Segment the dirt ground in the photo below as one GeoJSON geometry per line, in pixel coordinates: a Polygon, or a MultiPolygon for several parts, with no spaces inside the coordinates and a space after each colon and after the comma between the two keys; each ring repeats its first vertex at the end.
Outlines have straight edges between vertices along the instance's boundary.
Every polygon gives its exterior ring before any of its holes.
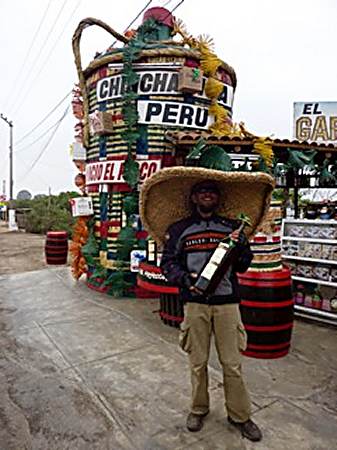
{"type": "Polygon", "coordinates": [[[7,225],[4,221],[0,221],[0,275],[10,274],[38,270],[46,267],[44,244],[45,246],[45,236],[36,234],[27,233],[23,231],[8,231],[7,225]]]}

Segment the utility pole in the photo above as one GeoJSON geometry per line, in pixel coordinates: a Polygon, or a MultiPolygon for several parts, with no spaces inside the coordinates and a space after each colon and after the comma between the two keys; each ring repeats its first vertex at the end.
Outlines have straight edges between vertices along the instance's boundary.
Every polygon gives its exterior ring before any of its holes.
{"type": "Polygon", "coordinates": [[[0,118],[6,122],[10,128],[10,134],[9,157],[10,168],[9,179],[9,198],[8,221],[8,226],[11,231],[16,231],[18,228],[16,222],[15,213],[15,209],[13,209],[13,122],[9,120],[1,113],[0,118]]]}
{"type": "Polygon", "coordinates": [[[9,125],[10,129],[10,135],[9,156],[9,162],[10,166],[9,181],[9,199],[10,203],[12,202],[13,198],[13,122],[9,120],[1,113],[0,117],[9,125]]]}

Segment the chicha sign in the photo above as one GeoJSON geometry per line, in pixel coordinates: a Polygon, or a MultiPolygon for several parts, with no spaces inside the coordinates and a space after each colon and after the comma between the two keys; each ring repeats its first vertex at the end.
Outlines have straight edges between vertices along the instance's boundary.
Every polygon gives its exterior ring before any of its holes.
{"type": "MultiPolygon", "coordinates": [[[[137,85],[137,95],[166,96],[171,96],[170,101],[165,101],[153,99],[149,100],[138,100],[137,106],[140,124],[158,124],[170,126],[179,126],[203,129],[207,129],[213,120],[208,114],[208,108],[202,106],[185,103],[172,100],[172,96],[181,94],[178,89],[179,71],[158,70],[145,71],[137,70],[139,77],[137,85]]],[[[96,87],[96,93],[98,102],[121,98],[126,88],[122,74],[118,74],[99,80],[96,87]]],[[[233,101],[233,87],[223,83],[223,90],[218,99],[219,104],[231,110],[233,101]]],[[[205,100],[209,100],[204,91],[205,83],[207,79],[204,76],[201,93],[192,96],[198,98],[205,100]]]]}
{"type": "MultiPolygon", "coordinates": [[[[88,164],[86,167],[86,185],[117,183],[125,183],[123,176],[123,166],[124,160],[110,160],[106,161],[100,161],[88,164]]],[[[139,168],[139,176],[140,182],[142,182],[160,169],[161,164],[161,160],[138,160],[139,168]]]]}

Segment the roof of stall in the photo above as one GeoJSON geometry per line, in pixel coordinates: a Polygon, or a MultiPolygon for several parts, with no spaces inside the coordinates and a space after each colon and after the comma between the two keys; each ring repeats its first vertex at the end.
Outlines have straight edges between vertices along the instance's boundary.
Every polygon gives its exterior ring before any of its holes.
{"type": "MultiPolygon", "coordinates": [[[[200,138],[204,138],[207,145],[232,146],[252,146],[254,142],[259,136],[246,136],[242,137],[238,136],[223,136],[219,137],[212,135],[206,131],[169,131],[166,132],[167,138],[177,146],[187,146],[194,145],[200,138]]],[[[268,138],[274,148],[290,147],[294,149],[305,150],[313,149],[320,151],[337,153],[337,146],[331,143],[321,143],[275,138],[276,139],[268,138]]]]}

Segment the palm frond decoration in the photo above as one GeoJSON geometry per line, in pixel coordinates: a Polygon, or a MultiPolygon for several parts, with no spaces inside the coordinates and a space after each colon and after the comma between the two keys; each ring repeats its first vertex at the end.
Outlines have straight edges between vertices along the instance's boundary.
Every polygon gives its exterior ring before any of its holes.
{"type": "Polygon", "coordinates": [[[259,154],[263,159],[265,163],[268,168],[271,168],[273,164],[274,153],[273,153],[271,141],[267,138],[258,138],[254,140],[253,148],[253,152],[259,154]]]}
{"type": "Polygon", "coordinates": [[[178,34],[184,38],[185,37],[188,35],[187,29],[185,23],[180,19],[175,18],[174,20],[173,35],[178,34]]]}
{"type": "Polygon", "coordinates": [[[244,122],[240,122],[239,125],[238,125],[241,132],[242,137],[251,138],[257,138],[257,136],[248,131],[245,127],[245,126],[244,122]]]}
{"type": "Polygon", "coordinates": [[[223,107],[216,103],[213,103],[209,108],[209,114],[214,116],[214,122],[209,128],[213,135],[218,136],[230,135],[232,131],[232,121],[228,116],[228,112],[223,107]]]}
{"type": "Polygon", "coordinates": [[[206,142],[204,138],[200,138],[186,157],[187,165],[191,166],[198,165],[198,163],[199,159],[202,154],[202,153],[206,148],[206,142]]]}
{"type": "Polygon", "coordinates": [[[267,166],[265,161],[263,157],[259,155],[259,159],[252,164],[252,167],[253,171],[268,173],[270,173],[269,167],[267,166]]]}
{"type": "Polygon", "coordinates": [[[315,169],[315,165],[314,160],[315,156],[318,152],[314,150],[309,150],[305,151],[305,152],[289,148],[287,148],[288,154],[288,159],[286,164],[287,168],[297,169],[301,169],[305,167],[306,166],[312,168],[310,169],[315,169]]]}
{"type": "Polygon", "coordinates": [[[216,170],[227,171],[233,171],[233,165],[230,156],[226,153],[224,149],[215,145],[211,145],[213,146],[208,146],[206,150],[201,154],[199,161],[199,167],[203,167],[216,170]]]}
{"type": "Polygon", "coordinates": [[[224,88],[223,83],[216,79],[212,77],[209,77],[205,85],[205,95],[211,99],[211,101],[216,101],[222,92],[224,88]]]}
{"type": "Polygon", "coordinates": [[[123,170],[123,176],[125,181],[133,188],[137,185],[139,178],[139,165],[133,158],[129,153],[127,157],[127,158],[123,164],[124,169],[123,170]]]}
{"type": "Polygon", "coordinates": [[[201,52],[201,67],[204,72],[206,76],[214,76],[218,68],[222,65],[222,61],[218,58],[216,54],[210,51],[205,51],[201,52]]]}
{"type": "Polygon", "coordinates": [[[197,38],[198,45],[201,52],[209,51],[207,52],[209,52],[213,50],[214,48],[214,41],[212,37],[208,35],[199,35],[197,38]]]}
{"type": "Polygon", "coordinates": [[[117,297],[122,297],[126,295],[127,295],[128,289],[132,288],[132,283],[126,280],[126,274],[122,271],[118,271],[111,273],[104,283],[105,286],[109,286],[108,294],[117,297]]]}
{"type": "Polygon", "coordinates": [[[334,173],[330,169],[331,164],[330,160],[326,158],[323,162],[322,167],[319,174],[319,184],[322,186],[335,186],[336,184],[336,177],[334,173]]]}
{"type": "Polygon", "coordinates": [[[130,253],[132,249],[133,249],[137,242],[134,229],[130,226],[125,226],[127,227],[122,228],[119,233],[115,244],[117,249],[116,256],[119,261],[129,261],[130,257],[130,253]]]}
{"type": "Polygon", "coordinates": [[[132,215],[134,214],[138,214],[138,196],[136,193],[132,193],[125,196],[123,200],[123,207],[122,205],[123,210],[128,218],[132,215]]]}

